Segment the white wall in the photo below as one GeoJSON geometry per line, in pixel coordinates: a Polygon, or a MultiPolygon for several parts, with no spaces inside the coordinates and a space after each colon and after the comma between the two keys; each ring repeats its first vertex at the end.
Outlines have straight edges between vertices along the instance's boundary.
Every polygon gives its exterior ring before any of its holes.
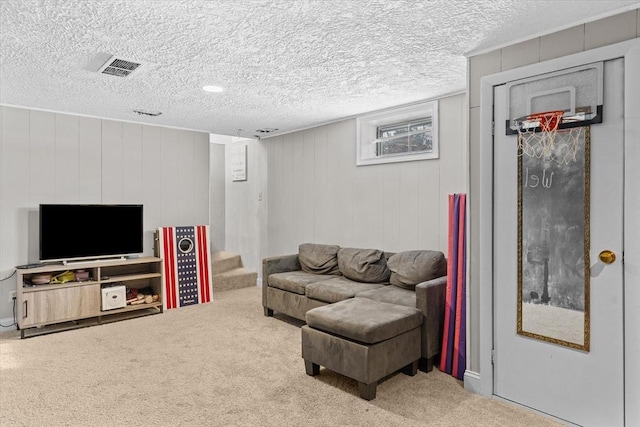
{"type": "MultiPolygon", "coordinates": [[[[37,210],[40,203],[142,203],[144,207],[144,255],[153,255],[153,232],[158,226],[205,224],[209,222],[209,136],[204,133],[17,108],[0,106],[0,279],[10,275],[14,266],[38,260],[37,224],[37,210]]],[[[0,319],[12,318],[12,306],[9,295],[16,285],[15,278],[0,282],[0,319]]],[[[71,236],[80,239],[92,236],[71,236]]]]}
{"type": "Polygon", "coordinates": [[[225,184],[225,144],[214,142],[214,136],[211,134],[210,155],[210,209],[209,213],[210,217],[209,221],[210,229],[210,240],[211,252],[215,252],[225,250],[226,243],[225,202],[226,193],[225,184]]]}
{"type": "Polygon", "coordinates": [[[388,251],[398,251],[416,249],[437,249],[447,253],[447,224],[448,194],[466,191],[466,104],[464,95],[457,95],[439,100],[440,159],[362,166],[356,167],[356,120],[352,119],[307,130],[270,138],[262,141],[266,149],[268,182],[267,197],[268,207],[267,244],[263,246],[263,257],[297,252],[298,245],[305,242],[337,244],[346,247],[375,248],[388,251]]]}
{"type": "Polygon", "coordinates": [[[232,253],[241,255],[244,266],[250,271],[261,272],[262,246],[266,244],[265,240],[267,219],[265,194],[267,181],[265,168],[266,160],[264,143],[253,139],[233,138],[233,142],[226,145],[226,157],[225,188],[226,243],[225,250],[232,253]],[[247,145],[247,181],[232,181],[230,173],[231,148],[236,145],[247,145]]]}

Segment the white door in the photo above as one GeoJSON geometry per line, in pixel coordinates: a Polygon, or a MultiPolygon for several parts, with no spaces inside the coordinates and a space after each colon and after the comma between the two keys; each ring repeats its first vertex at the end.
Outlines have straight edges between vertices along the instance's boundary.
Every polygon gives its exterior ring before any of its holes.
{"type": "Polygon", "coordinates": [[[517,136],[505,136],[505,120],[507,116],[507,91],[505,86],[495,86],[494,91],[495,134],[494,139],[494,204],[493,208],[494,246],[493,262],[494,280],[494,394],[503,398],[582,426],[620,426],[624,425],[623,268],[621,260],[623,249],[623,154],[624,144],[623,113],[624,59],[604,62],[604,123],[591,125],[590,234],[590,351],[583,351],[517,334],[517,319],[518,247],[517,136]],[[601,250],[611,250],[618,256],[618,260],[606,266],[598,261],[601,250]]]}

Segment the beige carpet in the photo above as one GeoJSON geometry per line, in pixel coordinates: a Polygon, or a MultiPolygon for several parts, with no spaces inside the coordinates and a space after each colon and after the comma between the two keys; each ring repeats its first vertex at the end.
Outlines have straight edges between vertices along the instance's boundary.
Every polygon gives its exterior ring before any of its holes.
{"type": "Polygon", "coordinates": [[[7,426],[294,426],[549,426],[557,424],[536,414],[497,400],[484,398],[465,391],[460,381],[436,370],[411,377],[400,374],[391,377],[378,386],[376,399],[369,402],[358,398],[357,382],[322,369],[317,377],[307,377],[301,357],[299,324],[281,316],[263,317],[260,288],[252,287],[219,293],[213,303],[168,311],[163,314],[20,340],[17,332],[0,334],[0,425],[7,426]]]}

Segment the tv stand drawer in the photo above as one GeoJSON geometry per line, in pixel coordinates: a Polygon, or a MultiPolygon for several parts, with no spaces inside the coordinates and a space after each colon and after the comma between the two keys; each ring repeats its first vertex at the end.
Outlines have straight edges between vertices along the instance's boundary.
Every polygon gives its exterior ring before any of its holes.
{"type": "Polygon", "coordinates": [[[60,321],[64,321],[97,315],[100,311],[100,286],[97,284],[90,284],[90,285],[52,289],[24,293],[21,308],[21,319],[19,319],[21,327],[25,327],[55,322],[60,321]]]}

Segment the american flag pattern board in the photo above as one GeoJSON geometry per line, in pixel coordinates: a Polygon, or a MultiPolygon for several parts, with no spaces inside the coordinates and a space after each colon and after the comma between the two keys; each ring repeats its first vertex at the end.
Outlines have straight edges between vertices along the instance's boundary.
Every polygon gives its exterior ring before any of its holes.
{"type": "Polygon", "coordinates": [[[209,227],[205,225],[191,226],[159,227],[158,242],[163,265],[164,309],[172,309],[197,304],[210,302],[212,298],[211,263],[209,252],[209,227]]]}

